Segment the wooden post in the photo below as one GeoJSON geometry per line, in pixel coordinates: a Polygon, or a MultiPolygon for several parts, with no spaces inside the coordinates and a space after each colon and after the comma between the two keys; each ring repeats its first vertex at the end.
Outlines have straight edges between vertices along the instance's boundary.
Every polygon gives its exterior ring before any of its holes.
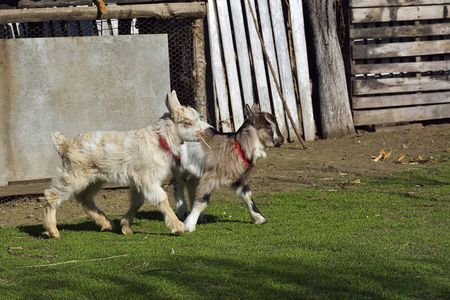
{"type": "Polygon", "coordinates": [[[237,52],[237,56],[239,64],[239,71],[241,76],[240,81],[242,85],[242,92],[245,104],[247,104],[251,107],[254,102],[253,88],[253,84],[251,71],[249,57],[249,49],[248,49],[246,33],[244,22],[241,1],[239,0],[230,0],[230,6],[232,15],[234,34],[237,52]]]}
{"type": "Polygon", "coordinates": [[[337,0],[326,0],[324,1],[307,1],[306,5],[313,33],[315,59],[314,60],[318,75],[318,86],[320,102],[320,109],[322,132],[323,138],[331,138],[354,134],[354,128],[353,119],[351,113],[343,59],[339,43],[337,39],[336,17],[334,9],[337,0]]]}
{"type": "Polygon", "coordinates": [[[216,94],[220,117],[218,121],[219,124],[222,124],[222,132],[230,132],[231,128],[225,124],[230,121],[230,116],[228,104],[228,97],[226,87],[225,75],[222,62],[221,55],[219,34],[217,21],[214,2],[212,0],[208,2],[208,22],[210,46],[211,58],[211,63],[214,81],[214,85],[216,94]]]}
{"type": "MultiPolygon", "coordinates": [[[[258,35],[256,28],[258,28],[258,24],[253,25],[252,18],[248,1],[244,1],[245,5],[246,13],[247,25],[249,36],[250,41],[255,78],[257,89],[258,94],[258,98],[261,110],[267,112],[273,112],[271,106],[269,94],[269,89],[267,84],[266,69],[265,71],[263,52],[262,54],[261,44],[259,40],[258,35]]],[[[254,0],[249,1],[253,7],[255,7],[254,0]]]]}
{"type": "MultiPolygon", "coordinates": [[[[268,58],[271,61],[276,62],[276,56],[275,49],[272,32],[272,25],[270,19],[270,15],[267,0],[258,0],[258,9],[260,18],[261,26],[261,31],[265,46],[268,58]]],[[[276,84],[275,80],[279,81],[279,78],[277,64],[274,64],[273,67],[276,78],[273,78],[273,76],[269,76],[269,80],[271,93],[272,97],[272,102],[275,116],[279,125],[281,133],[285,136],[288,137],[288,132],[283,104],[280,96],[278,93],[276,84]]]]}
{"type": "Polygon", "coordinates": [[[240,88],[239,77],[237,69],[233,40],[227,2],[226,0],[216,0],[221,38],[222,36],[222,43],[223,53],[225,60],[228,88],[232,110],[234,129],[236,130],[243,124],[244,120],[243,108],[240,88]]]}
{"type": "Polygon", "coordinates": [[[292,36],[294,47],[298,83],[303,125],[303,130],[305,141],[313,141],[315,137],[315,127],[312,103],[311,94],[311,88],[309,74],[309,70],[307,52],[305,34],[303,14],[302,1],[298,0],[291,0],[290,5],[292,29],[292,36]]]}
{"type": "Polygon", "coordinates": [[[193,52],[194,64],[193,71],[194,87],[194,91],[196,103],[196,108],[198,112],[202,115],[201,118],[203,121],[207,121],[207,112],[206,89],[205,85],[206,69],[206,64],[204,48],[204,32],[203,19],[195,19],[193,23],[193,52]]]}
{"type": "MultiPolygon", "coordinates": [[[[294,124],[292,126],[288,126],[290,139],[294,141],[295,135],[294,127],[301,128],[298,115],[298,111],[293,83],[292,71],[290,61],[285,25],[281,0],[269,0],[270,13],[272,19],[273,33],[276,50],[276,58],[278,59],[279,75],[280,77],[279,82],[281,86],[284,98],[285,98],[287,106],[292,115],[294,124]]],[[[274,62],[277,60],[271,60],[274,62]]]]}

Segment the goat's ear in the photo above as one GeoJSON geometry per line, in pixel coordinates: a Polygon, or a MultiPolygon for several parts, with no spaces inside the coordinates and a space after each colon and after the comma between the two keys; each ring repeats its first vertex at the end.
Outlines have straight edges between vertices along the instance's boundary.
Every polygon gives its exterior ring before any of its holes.
{"type": "Polygon", "coordinates": [[[253,113],[258,113],[262,112],[260,110],[260,105],[256,103],[255,102],[252,106],[251,111],[252,109],[253,113]]]}
{"type": "Polygon", "coordinates": [[[254,113],[248,104],[246,104],[244,108],[244,113],[247,119],[252,120],[250,121],[254,123],[254,113]]]}
{"type": "Polygon", "coordinates": [[[166,105],[169,110],[170,114],[174,114],[177,108],[181,106],[181,105],[178,100],[175,90],[173,90],[168,96],[168,98],[166,102],[166,105]]]}

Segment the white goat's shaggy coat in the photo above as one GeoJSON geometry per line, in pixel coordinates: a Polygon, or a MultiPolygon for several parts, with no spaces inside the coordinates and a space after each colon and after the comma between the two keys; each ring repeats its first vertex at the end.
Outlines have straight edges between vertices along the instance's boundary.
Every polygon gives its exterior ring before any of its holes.
{"type": "Polygon", "coordinates": [[[201,223],[206,223],[206,219],[202,212],[207,207],[211,193],[216,189],[223,187],[232,187],[248,206],[250,215],[256,224],[263,224],[267,222],[265,217],[259,212],[251,198],[251,191],[246,183],[251,175],[251,171],[258,158],[266,156],[265,148],[278,147],[284,143],[284,139],[280,131],[275,117],[268,113],[260,111],[256,104],[251,109],[247,104],[245,111],[247,119],[236,133],[220,133],[212,128],[204,129],[204,138],[206,142],[213,149],[209,149],[204,143],[185,143],[180,149],[180,163],[174,175],[174,190],[178,217],[185,222],[186,231],[190,232],[195,230],[197,221],[201,223]],[[189,214],[184,197],[184,189],[186,185],[193,211],[189,214]]]}
{"type": "Polygon", "coordinates": [[[132,234],[131,224],[134,216],[146,199],[164,214],[165,223],[171,229],[172,233],[181,233],[185,231],[185,225],[178,220],[169,204],[167,195],[161,186],[163,181],[171,174],[171,169],[175,163],[175,157],[179,155],[180,145],[185,141],[198,141],[198,137],[201,133],[198,114],[194,109],[181,106],[174,90],[166,102],[170,113],[164,115],[155,124],[142,129],[123,132],[112,131],[108,132],[93,132],[83,133],[72,139],[65,139],[60,132],[52,134],[53,145],[62,159],[63,168],[52,181],[50,188],[44,191],[44,226],[49,237],[59,238],[59,233],[56,226],[56,209],[60,204],[73,196],[84,208],[86,212],[104,230],[110,230],[114,228],[114,223],[107,219],[104,213],[97,208],[93,198],[105,182],[113,182],[123,185],[130,184],[130,208],[121,222],[123,234],[132,234]]]}

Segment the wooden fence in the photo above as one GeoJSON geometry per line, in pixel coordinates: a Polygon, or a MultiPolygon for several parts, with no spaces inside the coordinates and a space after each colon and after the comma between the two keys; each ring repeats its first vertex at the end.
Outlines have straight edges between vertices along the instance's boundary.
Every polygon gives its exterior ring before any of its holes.
{"type": "Polygon", "coordinates": [[[293,0],[289,1],[290,18],[286,16],[282,0],[243,0],[208,0],[208,19],[211,54],[211,61],[217,105],[217,118],[222,130],[226,132],[238,129],[244,120],[243,105],[248,104],[259,103],[262,110],[271,112],[276,116],[283,134],[292,140],[296,139],[293,126],[299,128],[301,122],[305,140],[310,141],[314,139],[315,132],[304,30],[302,4],[301,0],[293,0]],[[287,119],[281,96],[276,86],[276,82],[280,84],[283,97],[292,116],[294,125],[287,119]],[[271,73],[269,63],[273,66],[276,78],[271,73]],[[286,27],[288,23],[293,35],[288,34],[286,27]],[[263,43],[259,40],[258,32],[262,35],[263,43]],[[265,49],[269,59],[264,56],[265,49]],[[252,18],[255,14],[256,24],[252,18]],[[301,108],[299,114],[299,103],[301,108]]]}
{"type": "Polygon", "coordinates": [[[351,65],[351,100],[355,126],[392,123],[450,118],[450,0],[350,0],[349,10],[351,65]]]}

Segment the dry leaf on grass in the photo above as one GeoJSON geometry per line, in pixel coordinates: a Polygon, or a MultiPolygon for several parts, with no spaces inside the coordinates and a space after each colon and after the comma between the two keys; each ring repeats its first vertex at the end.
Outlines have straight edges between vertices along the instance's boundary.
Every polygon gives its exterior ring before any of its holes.
{"type": "Polygon", "coordinates": [[[348,180],[343,183],[345,184],[360,184],[361,182],[361,180],[359,179],[357,179],[352,181],[348,180]]]}
{"type": "Polygon", "coordinates": [[[381,159],[388,159],[390,156],[392,152],[392,148],[391,151],[386,153],[383,149],[381,149],[379,155],[377,156],[372,156],[372,160],[376,162],[380,160],[381,159]]]}

